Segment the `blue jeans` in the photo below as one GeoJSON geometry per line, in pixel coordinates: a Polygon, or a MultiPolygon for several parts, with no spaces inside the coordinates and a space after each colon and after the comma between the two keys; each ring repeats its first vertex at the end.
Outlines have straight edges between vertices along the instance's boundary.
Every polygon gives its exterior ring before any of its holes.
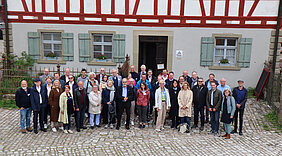
{"type": "Polygon", "coordinates": [[[212,112],[214,111],[210,112],[211,123],[211,127],[213,132],[218,132],[219,128],[219,112],[212,112]]]}
{"type": "Polygon", "coordinates": [[[72,114],[68,114],[68,124],[63,124],[64,131],[65,130],[70,130],[71,124],[71,120],[72,114]]]}
{"type": "Polygon", "coordinates": [[[86,108],[84,108],[80,109],[80,110],[76,112],[76,128],[79,129],[82,127],[83,127],[84,118],[86,110],[86,108]]]}
{"type": "Polygon", "coordinates": [[[183,124],[186,118],[187,125],[187,129],[191,128],[190,127],[190,117],[184,116],[186,117],[181,117],[181,124],[183,124]]]}
{"type": "Polygon", "coordinates": [[[20,125],[21,129],[24,129],[30,127],[30,122],[31,112],[32,112],[31,108],[25,108],[22,110],[20,110],[20,125]]]}
{"type": "Polygon", "coordinates": [[[96,125],[99,125],[100,121],[100,114],[90,114],[90,125],[93,126],[94,126],[94,122],[95,120],[96,125]]]}

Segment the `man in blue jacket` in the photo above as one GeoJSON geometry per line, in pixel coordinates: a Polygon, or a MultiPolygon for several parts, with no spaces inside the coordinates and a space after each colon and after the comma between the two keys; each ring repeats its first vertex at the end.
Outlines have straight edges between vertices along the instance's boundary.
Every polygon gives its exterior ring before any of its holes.
{"type": "Polygon", "coordinates": [[[41,86],[41,82],[39,78],[36,78],[34,82],[34,84],[30,92],[30,97],[31,105],[33,112],[33,113],[34,133],[37,134],[38,132],[38,117],[39,115],[40,129],[41,131],[46,132],[48,131],[45,129],[44,128],[44,123],[45,119],[44,118],[45,114],[45,110],[47,106],[48,101],[47,94],[46,90],[41,86]]]}
{"type": "Polygon", "coordinates": [[[149,89],[150,92],[151,90],[152,86],[151,88],[151,82],[150,84],[149,80],[146,79],[147,75],[146,74],[142,74],[141,77],[141,78],[137,83],[136,85],[137,91],[140,87],[141,82],[145,82],[147,85],[149,89]]]}
{"type": "Polygon", "coordinates": [[[236,104],[236,110],[234,116],[234,130],[231,132],[232,134],[237,133],[238,114],[239,112],[239,135],[243,135],[242,131],[243,125],[243,116],[246,102],[248,97],[248,93],[247,89],[243,86],[244,82],[243,80],[238,80],[238,87],[235,87],[232,93],[233,98],[234,97],[236,104]]]}

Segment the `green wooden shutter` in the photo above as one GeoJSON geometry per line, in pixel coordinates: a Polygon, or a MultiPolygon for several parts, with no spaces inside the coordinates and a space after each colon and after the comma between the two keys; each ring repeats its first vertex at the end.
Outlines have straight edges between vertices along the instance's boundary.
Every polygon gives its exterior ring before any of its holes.
{"type": "Polygon", "coordinates": [[[239,48],[238,63],[238,67],[242,68],[246,68],[250,67],[251,52],[252,44],[252,38],[242,38],[240,39],[239,48]]]}
{"type": "Polygon", "coordinates": [[[82,62],[89,62],[91,57],[90,53],[91,49],[91,41],[90,34],[88,33],[81,33],[83,34],[78,34],[79,44],[79,61],[82,62]]]}
{"type": "Polygon", "coordinates": [[[38,32],[28,32],[28,53],[31,58],[35,60],[39,60],[40,58],[40,36],[38,32]]]}
{"type": "Polygon", "coordinates": [[[63,53],[63,60],[66,61],[73,61],[74,59],[74,42],[73,33],[62,33],[63,53]]]}
{"type": "Polygon", "coordinates": [[[114,62],[119,63],[123,63],[125,60],[125,39],[126,35],[124,34],[115,34],[114,37],[114,62]]]}
{"type": "Polygon", "coordinates": [[[200,66],[212,66],[213,62],[214,45],[214,41],[213,37],[202,37],[201,40],[201,47],[200,62],[200,66]]]}

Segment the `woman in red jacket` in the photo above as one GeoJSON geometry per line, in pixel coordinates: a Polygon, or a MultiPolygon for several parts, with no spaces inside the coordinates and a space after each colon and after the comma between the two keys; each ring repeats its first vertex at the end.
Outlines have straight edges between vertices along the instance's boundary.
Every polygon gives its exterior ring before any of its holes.
{"type": "Polygon", "coordinates": [[[136,94],[137,98],[137,109],[139,116],[139,124],[140,122],[139,128],[145,128],[146,121],[147,117],[146,114],[147,116],[147,110],[148,104],[150,97],[150,93],[148,89],[147,84],[144,82],[143,81],[140,85],[140,89],[138,90],[136,94]]]}

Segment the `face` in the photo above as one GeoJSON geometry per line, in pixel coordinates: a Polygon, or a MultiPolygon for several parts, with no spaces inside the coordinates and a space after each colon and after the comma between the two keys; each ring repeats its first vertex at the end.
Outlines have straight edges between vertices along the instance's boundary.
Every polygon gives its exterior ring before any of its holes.
{"type": "Polygon", "coordinates": [[[212,81],[214,80],[214,76],[213,75],[209,75],[209,80],[212,81]]]}
{"type": "Polygon", "coordinates": [[[130,70],[131,72],[135,72],[135,66],[130,66],[130,70]]]}
{"type": "Polygon", "coordinates": [[[112,87],[113,86],[113,82],[111,81],[110,81],[107,83],[108,87],[112,87]]]}
{"type": "Polygon", "coordinates": [[[106,76],[104,76],[103,79],[105,82],[107,81],[108,77],[106,76]]]}
{"type": "Polygon", "coordinates": [[[141,70],[143,73],[146,69],[144,66],[141,66],[141,70]]]}
{"type": "Polygon", "coordinates": [[[65,89],[66,94],[67,93],[71,92],[70,91],[70,90],[67,86],[65,89]]]}
{"type": "Polygon", "coordinates": [[[40,86],[41,85],[41,81],[37,81],[39,82],[34,82],[36,86],[40,86]]]}
{"type": "Polygon", "coordinates": [[[183,87],[184,90],[187,90],[188,89],[188,85],[186,83],[183,87]]]}
{"type": "Polygon", "coordinates": [[[198,85],[200,85],[200,87],[203,83],[203,79],[199,79],[198,81],[198,85]]]}
{"type": "Polygon", "coordinates": [[[195,79],[197,78],[197,73],[193,72],[192,76],[194,80],[195,79]]]}
{"type": "Polygon", "coordinates": [[[223,86],[225,86],[226,82],[226,80],[220,80],[220,84],[223,86]]]}
{"type": "Polygon", "coordinates": [[[145,85],[143,84],[140,85],[141,89],[145,90],[143,89],[145,89],[145,85]]]}
{"type": "Polygon", "coordinates": [[[84,76],[86,76],[86,71],[83,71],[80,73],[84,76]]]}
{"type": "Polygon", "coordinates": [[[177,81],[174,81],[173,83],[173,87],[177,87],[178,84],[177,81]]]}
{"type": "Polygon", "coordinates": [[[132,87],[134,84],[134,80],[130,79],[129,82],[129,83],[132,87]]]}
{"type": "Polygon", "coordinates": [[[51,84],[52,82],[52,80],[48,78],[47,81],[46,79],[47,84],[51,84]]]}
{"type": "Polygon", "coordinates": [[[229,96],[229,91],[225,91],[224,94],[226,97],[229,96]]]}
{"type": "Polygon", "coordinates": [[[127,78],[129,79],[132,78],[132,75],[130,74],[129,73],[127,78]]]}
{"type": "Polygon", "coordinates": [[[98,86],[95,85],[92,89],[93,92],[97,93],[98,90],[98,86]]]}
{"type": "Polygon", "coordinates": [[[27,86],[27,82],[26,81],[22,81],[21,83],[21,87],[25,89],[27,86]]]}
{"type": "Polygon", "coordinates": [[[114,70],[112,71],[112,75],[116,77],[117,76],[117,72],[118,71],[114,70]]]}
{"type": "Polygon", "coordinates": [[[105,74],[105,69],[103,68],[101,68],[100,71],[101,74],[105,74]]]}
{"type": "Polygon", "coordinates": [[[241,88],[243,86],[244,82],[240,81],[239,83],[238,81],[238,84],[241,88]]]}
{"type": "Polygon", "coordinates": [[[73,76],[69,76],[69,81],[72,82],[74,81],[74,77],[73,76]]]}
{"type": "Polygon", "coordinates": [[[54,77],[55,80],[59,80],[60,78],[59,74],[55,74],[54,77]]]}
{"type": "Polygon", "coordinates": [[[160,83],[160,87],[163,88],[164,88],[164,83],[160,83]]]}
{"type": "Polygon", "coordinates": [[[182,84],[184,82],[184,78],[182,77],[180,77],[179,82],[182,84]]]}
{"type": "Polygon", "coordinates": [[[215,83],[211,83],[211,87],[213,91],[214,90],[216,89],[216,84],[215,83]]]}
{"type": "Polygon", "coordinates": [[[158,81],[159,83],[161,79],[162,81],[162,77],[160,76],[158,76],[158,81]]]}
{"type": "Polygon", "coordinates": [[[163,70],[163,75],[167,75],[167,71],[165,70],[163,70]]]}
{"type": "Polygon", "coordinates": [[[127,85],[127,80],[122,80],[122,83],[125,88],[127,85]]]}
{"type": "Polygon", "coordinates": [[[188,71],[184,71],[183,74],[185,77],[188,76],[188,71]]]}
{"type": "Polygon", "coordinates": [[[150,76],[152,76],[152,71],[150,69],[148,72],[149,77],[150,76]]]}
{"type": "Polygon", "coordinates": [[[70,74],[70,69],[68,68],[65,69],[65,74],[68,75],[70,74]]]}
{"type": "Polygon", "coordinates": [[[146,75],[142,75],[141,77],[142,81],[145,81],[146,79],[146,75]]]}
{"type": "Polygon", "coordinates": [[[81,90],[83,87],[83,82],[81,81],[79,81],[78,86],[81,90]]]}
{"type": "Polygon", "coordinates": [[[90,74],[89,77],[92,81],[95,77],[94,74],[90,74]]]}
{"type": "Polygon", "coordinates": [[[174,75],[175,74],[171,73],[169,75],[169,79],[173,79],[174,75]]]}
{"type": "Polygon", "coordinates": [[[44,74],[47,75],[49,74],[49,69],[44,69],[44,74]]]}
{"type": "Polygon", "coordinates": [[[60,82],[56,81],[54,83],[55,88],[59,88],[59,83],[60,82]]]}

